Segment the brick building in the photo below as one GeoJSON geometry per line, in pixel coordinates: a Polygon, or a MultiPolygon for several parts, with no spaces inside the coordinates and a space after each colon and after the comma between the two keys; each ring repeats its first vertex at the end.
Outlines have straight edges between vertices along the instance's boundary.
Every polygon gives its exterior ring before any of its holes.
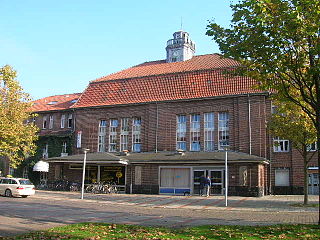
{"type": "MultiPolygon", "coordinates": [[[[43,157],[50,163],[49,180],[66,178],[73,181],[80,181],[82,176],[83,148],[91,149],[87,155],[86,182],[111,181],[122,187],[127,193],[181,194],[188,192],[197,194],[199,190],[199,179],[201,175],[210,175],[213,184],[211,190],[212,194],[223,194],[225,183],[225,149],[228,149],[228,190],[231,195],[254,196],[261,196],[274,190],[278,193],[301,193],[303,184],[301,180],[303,173],[301,166],[302,161],[296,153],[290,149],[289,141],[278,139],[273,140],[267,133],[266,123],[271,113],[271,103],[268,92],[264,92],[254,88],[255,80],[245,77],[235,76],[225,71],[237,68],[239,64],[234,60],[223,58],[217,54],[194,56],[195,46],[186,32],[177,31],[167,43],[167,60],[147,62],[92,81],[82,94],[55,96],[35,101],[34,109],[39,115],[35,123],[42,128],[40,135],[45,137],[70,136],[69,152],[63,150],[65,145],[61,146],[61,155],[57,152],[50,154],[50,145],[45,145],[43,157]],[[272,146],[275,140],[280,144],[272,146]]],[[[318,177],[313,170],[318,168],[314,160],[310,169],[310,183],[316,186],[318,177]]]]}

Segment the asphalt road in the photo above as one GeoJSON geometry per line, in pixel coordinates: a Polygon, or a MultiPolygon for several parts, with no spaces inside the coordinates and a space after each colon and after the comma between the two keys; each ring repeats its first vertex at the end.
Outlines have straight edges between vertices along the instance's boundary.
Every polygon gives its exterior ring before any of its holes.
{"type": "MultiPolygon", "coordinates": [[[[303,209],[301,208],[294,208],[289,204],[302,200],[301,196],[269,196],[261,198],[229,197],[229,203],[228,207],[223,206],[225,205],[223,196],[206,198],[197,196],[187,197],[183,196],[141,195],[128,195],[124,194],[116,195],[90,195],[86,194],[84,200],[79,199],[79,193],[51,192],[39,191],[35,196],[24,198],[8,198],[0,196],[0,237],[15,235],[31,231],[46,229],[60,225],[83,222],[96,222],[117,223],[156,226],[182,227],[186,226],[214,224],[241,225],[266,225],[280,223],[317,223],[319,216],[318,209],[314,208],[303,209]]],[[[317,202],[317,196],[312,196],[311,201],[317,202]]]]}

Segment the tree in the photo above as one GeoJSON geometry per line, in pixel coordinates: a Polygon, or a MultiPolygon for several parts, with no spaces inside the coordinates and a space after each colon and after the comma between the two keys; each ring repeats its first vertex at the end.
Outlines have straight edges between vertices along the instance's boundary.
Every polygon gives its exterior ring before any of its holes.
{"type": "Polygon", "coordinates": [[[303,170],[304,174],[304,204],[307,205],[308,203],[308,171],[309,163],[312,158],[316,152],[309,152],[310,145],[316,142],[316,132],[313,123],[305,112],[304,112],[296,105],[288,101],[285,105],[283,102],[276,102],[277,108],[271,119],[268,123],[268,127],[272,135],[280,137],[280,138],[290,140],[292,147],[298,150],[303,159],[304,166],[303,170]]]}
{"type": "MultiPolygon", "coordinates": [[[[299,107],[309,118],[312,122],[316,130],[317,134],[318,150],[320,145],[320,59],[320,40],[319,36],[320,32],[320,1],[316,0],[241,0],[240,2],[231,6],[233,13],[230,29],[223,28],[214,22],[210,22],[207,28],[207,35],[212,36],[218,44],[223,55],[239,61],[243,66],[239,72],[255,79],[259,82],[259,89],[271,90],[275,93],[273,96],[276,100],[284,102],[289,101],[299,107]]],[[[318,153],[318,165],[320,168],[320,157],[318,153]]]]}
{"type": "Polygon", "coordinates": [[[37,139],[37,127],[31,122],[27,120],[33,117],[29,110],[31,106],[29,95],[23,91],[23,90],[16,79],[16,72],[9,65],[0,68],[0,155],[8,158],[11,167],[16,168],[24,158],[34,153],[35,147],[34,141],[37,139]]]}

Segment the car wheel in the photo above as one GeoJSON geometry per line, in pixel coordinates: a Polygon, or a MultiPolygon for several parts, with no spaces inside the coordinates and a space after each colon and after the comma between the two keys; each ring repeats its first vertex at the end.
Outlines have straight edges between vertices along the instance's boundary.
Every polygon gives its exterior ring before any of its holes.
{"type": "Polygon", "coordinates": [[[25,198],[29,197],[27,196],[29,195],[23,195],[20,197],[25,198]]]}
{"type": "Polygon", "coordinates": [[[12,193],[10,189],[6,189],[5,194],[6,197],[12,197],[12,193]]]}

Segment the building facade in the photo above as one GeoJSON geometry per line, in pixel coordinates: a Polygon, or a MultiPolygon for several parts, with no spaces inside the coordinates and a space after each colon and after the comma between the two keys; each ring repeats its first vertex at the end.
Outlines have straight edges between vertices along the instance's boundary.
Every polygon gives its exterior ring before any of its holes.
{"type": "MultiPolygon", "coordinates": [[[[61,154],[50,154],[50,144],[44,146],[43,153],[50,165],[48,180],[68,179],[72,181],[82,181],[83,148],[90,149],[87,155],[88,163],[86,170],[86,183],[102,182],[113,182],[128,193],[175,194],[199,194],[199,179],[202,175],[211,177],[212,183],[211,194],[224,195],[226,178],[228,179],[228,191],[230,195],[253,196],[262,196],[271,192],[288,194],[293,193],[302,193],[303,181],[302,160],[286,140],[276,139],[268,135],[266,124],[271,113],[270,93],[258,90],[253,87],[257,84],[253,79],[232,75],[232,71],[240,65],[235,60],[223,58],[217,54],[194,56],[195,46],[186,32],[177,31],[167,43],[167,59],[158,61],[144,63],[92,81],[82,94],[76,94],[71,101],[66,95],[39,100],[46,104],[34,104],[35,110],[39,115],[35,123],[41,128],[40,136],[50,138],[65,132],[70,139],[67,152],[65,145],[61,145],[61,154]],[[228,175],[226,176],[225,167],[226,150],[228,163],[228,175]]],[[[318,177],[314,171],[317,167],[315,159],[310,166],[310,185],[315,192],[318,177]]]]}

